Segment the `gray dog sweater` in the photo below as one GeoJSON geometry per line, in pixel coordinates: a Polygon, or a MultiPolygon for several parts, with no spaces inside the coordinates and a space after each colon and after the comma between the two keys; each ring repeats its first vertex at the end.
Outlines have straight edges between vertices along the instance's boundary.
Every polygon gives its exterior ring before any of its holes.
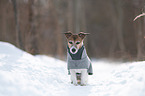
{"type": "Polygon", "coordinates": [[[88,74],[91,75],[93,74],[92,65],[90,60],[86,52],[86,50],[84,46],[82,46],[78,51],[76,54],[72,54],[70,51],[69,47],[67,47],[68,51],[67,52],[67,67],[70,75],[70,69],[88,69],[88,74]]]}

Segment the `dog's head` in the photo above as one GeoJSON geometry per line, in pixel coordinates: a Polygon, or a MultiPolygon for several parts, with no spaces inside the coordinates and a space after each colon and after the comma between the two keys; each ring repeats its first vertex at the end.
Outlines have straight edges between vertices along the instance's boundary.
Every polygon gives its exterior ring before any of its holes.
{"type": "Polygon", "coordinates": [[[81,33],[77,34],[73,34],[73,33],[69,31],[65,33],[64,33],[67,39],[68,45],[69,48],[71,53],[74,54],[76,54],[81,47],[82,47],[84,38],[86,38],[84,37],[90,33],[79,32],[81,33]]]}

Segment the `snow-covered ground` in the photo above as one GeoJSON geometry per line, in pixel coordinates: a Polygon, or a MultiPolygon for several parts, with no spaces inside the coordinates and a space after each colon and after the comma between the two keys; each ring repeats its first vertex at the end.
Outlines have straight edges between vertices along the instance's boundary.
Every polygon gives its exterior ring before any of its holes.
{"type": "Polygon", "coordinates": [[[120,64],[116,64],[112,62],[102,61],[93,62],[94,75],[90,76],[89,77],[89,84],[86,86],[75,86],[71,84],[70,83],[70,77],[67,73],[66,62],[51,57],[43,56],[34,56],[19,49],[12,45],[8,43],[2,42],[0,42],[0,96],[145,96],[145,63],[144,61],[140,62],[124,63],[120,64]]]}

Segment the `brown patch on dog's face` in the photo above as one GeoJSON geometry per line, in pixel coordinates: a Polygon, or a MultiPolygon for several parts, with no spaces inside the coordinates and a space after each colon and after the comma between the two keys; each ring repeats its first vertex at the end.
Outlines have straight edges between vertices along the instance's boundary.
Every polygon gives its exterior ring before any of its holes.
{"type": "Polygon", "coordinates": [[[77,48],[78,49],[80,49],[82,47],[83,43],[83,39],[78,35],[73,35],[71,36],[67,39],[69,48],[73,46],[77,48]]]}

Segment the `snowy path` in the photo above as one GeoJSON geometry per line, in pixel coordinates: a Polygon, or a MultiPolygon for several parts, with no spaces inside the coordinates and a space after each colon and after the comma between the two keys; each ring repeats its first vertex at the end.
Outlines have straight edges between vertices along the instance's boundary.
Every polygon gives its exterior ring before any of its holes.
{"type": "Polygon", "coordinates": [[[66,62],[61,61],[50,57],[44,56],[33,56],[25,52],[24,52],[10,44],[4,42],[0,42],[0,96],[145,96],[145,62],[123,63],[125,64],[114,64],[110,62],[101,61],[93,62],[93,66],[94,74],[95,75],[89,76],[89,82],[88,86],[75,86],[71,84],[70,83],[70,77],[67,73],[66,62]]]}

